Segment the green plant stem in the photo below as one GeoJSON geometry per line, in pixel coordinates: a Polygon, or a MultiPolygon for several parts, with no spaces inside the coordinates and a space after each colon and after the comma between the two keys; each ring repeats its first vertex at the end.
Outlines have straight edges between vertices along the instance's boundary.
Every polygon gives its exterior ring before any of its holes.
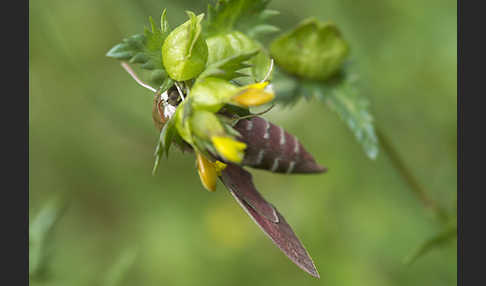
{"type": "Polygon", "coordinates": [[[377,125],[376,132],[382,147],[383,152],[387,154],[392,163],[396,169],[409,186],[411,190],[414,194],[422,203],[425,208],[433,212],[440,221],[444,223],[448,222],[449,217],[446,211],[434,200],[429,196],[423,187],[418,181],[415,177],[410,169],[406,165],[404,161],[400,156],[397,151],[388,139],[388,138],[381,129],[377,125]]]}

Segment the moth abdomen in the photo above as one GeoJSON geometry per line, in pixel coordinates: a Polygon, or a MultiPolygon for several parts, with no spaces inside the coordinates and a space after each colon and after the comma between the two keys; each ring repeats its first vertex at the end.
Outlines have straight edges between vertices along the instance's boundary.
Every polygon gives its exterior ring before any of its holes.
{"type": "Polygon", "coordinates": [[[234,127],[241,135],[240,140],[246,143],[247,147],[242,164],[259,169],[263,169],[278,173],[322,173],[327,169],[317,164],[314,158],[305,149],[296,137],[287,132],[281,127],[275,125],[261,117],[252,117],[252,118],[240,120],[234,127]]]}

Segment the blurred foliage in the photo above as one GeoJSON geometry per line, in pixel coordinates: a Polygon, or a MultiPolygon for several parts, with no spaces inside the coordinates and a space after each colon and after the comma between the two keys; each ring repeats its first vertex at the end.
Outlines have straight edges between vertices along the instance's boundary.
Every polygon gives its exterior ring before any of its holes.
{"type": "Polygon", "coordinates": [[[411,264],[415,262],[419,258],[434,249],[440,247],[457,239],[457,223],[453,223],[448,226],[441,232],[428,239],[422,244],[410,256],[406,257],[404,262],[407,264],[411,264]]]}
{"type": "Polygon", "coordinates": [[[124,251],[107,272],[103,285],[108,286],[115,286],[122,285],[124,279],[129,271],[133,265],[135,261],[137,252],[133,249],[128,249],[124,251]]]}
{"type": "Polygon", "coordinates": [[[66,208],[66,203],[58,198],[59,199],[54,199],[48,202],[32,221],[29,226],[29,277],[36,279],[45,279],[49,273],[49,259],[52,255],[52,252],[55,247],[55,239],[53,239],[53,235],[55,227],[62,216],[66,208]]]}
{"type": "MultiPolygon", "coordinates": [[[[168,8],[168,21],[174,26],[186,21],[183,10],[206,11],[206,1],[103,0],[69,1],[30,1],[29,39],[30,81],[30,165],[30,224],[34,223],[39,211],[56,195],[67,195],[71,202],[70,207],[57,223],[49,265],[52,273],[47,280],[31,281],[32,285],[102,285],[125,249],[137,248],[136,262],[121,270],[119,285],[374,285],[455,285],[457,275],[456,244],[448,242],[407,266],[401,262],[428,238],[441,233],[443,229],[417,199],[385,153],[380,153],[376,161],[368,160],[350,132],[334,113],[322,108],[316,99],[298,102],[294,109],[275,108],[266,116],[300,138],[319,162],[329,168],[329,173],[318,176],[285,176],[256,171],[254,177],[259,190],[280,209],[312,255],[321,275],[321,280],[315,280],[303,273],[284,257],[258,229],[222,187],[215,193],[205,192],[199,182],[192,157],[176,152],[167,159],[161,160],[156,177],[151,176],[153,148],[159,136],[151,120],[152,98],[150,92],[136,85],[120,66],[104,56],[122,38],[141,32],[148,16],[158,19],[163,9],[168,8]]],[[[268,8],[282,12],[268,21],[286,31],[308,16],[337,23],[351,48],[350,56],[360,75],[360,92],[369,97],[376,124],[389,140],[428,195],[447,211],[454,214],[457,181],[456,74],[457,10],[455,1],[409,1],[375,0],[363,2],[346,0],[306,1],[273,0],[268,8]]]]}

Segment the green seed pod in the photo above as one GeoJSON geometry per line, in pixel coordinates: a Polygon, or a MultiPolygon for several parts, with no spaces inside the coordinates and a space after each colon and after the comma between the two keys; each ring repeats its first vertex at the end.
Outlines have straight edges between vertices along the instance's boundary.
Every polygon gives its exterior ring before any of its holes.
{"type": "Polygon", "coordinates": [[[334,24],[320,22],[315,19],[307,19],[300,23],[296,28],[289,32],[282,35],[272,42],[270,49],[272,56],[280,67],[287,72],[303,78],[315,80],[325,80],[332,76],[341,68],[342,64],[349,52],[349,47],[347,43],[341,36],[340,32],[334,24]]]}
{"type": "Polygon", "coordinates": [[[190,95],[192,102],[192,107],[196,110],[204,110],[212,112],[216,112],[238,91],[238,87],[233,85],[227,81],[219,78],[208,77],[196,82],[193,87],[191,91],[190,95]]]}
{"type": "Polygon", "coordinates": [[[201,14],[197,16],[191,12],[187,12],[190,19],[172,31],[166,39],[162,47],[162,58],[165,69],[170,77],[175,80],[180,81],[188,80],[194,78],[204,70],[208,57],[208,47],[205,40],[202,38],[201,33],[202,28],[201,24],[204,14],[201,14]]]}

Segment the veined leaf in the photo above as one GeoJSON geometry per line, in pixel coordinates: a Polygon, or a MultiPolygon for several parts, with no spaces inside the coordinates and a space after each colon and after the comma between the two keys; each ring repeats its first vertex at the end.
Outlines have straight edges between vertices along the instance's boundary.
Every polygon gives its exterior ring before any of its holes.
{"type": "Polygon", "coordinates": [[[278,28],[265,24],[265,20],[272,16],[277,15],[277,11],[265,9],[270,0],[218,0],[214,6],[208,4],[208,20],[205,27],[205,32],[208,37],[220,34],[228,33],[232,31],[237,30],[253,37],[265,33],[278,31],[278,28]]]}
{"type": "Polygon", "coordinates": [[[122,43],[116,45],[107,52],[106,56],[131,63],[140,64],[142,69],[153,70],[151,80],[160,86],[167,76],[164,68],[162,62],[161,48],[165,39],[169,32],[169,26],[166,17],[166,10],[164,9],[161,18],[161,30],[156,27],[152,18],[149,18],[150,24],[150,29],[146,27],[144,29],[144,33],[131,36],[122,40],[122,43]]]}
{"type": "MultiPolygon", "coordinates": [[[[361,144],[365,152],[370,159],[375,159],[378,154],[378,141],[373,124],[373,118],[369,110],[369,103],[367,99],[359,94],[353,84],[347,80],[343,80],[342,82],[328,90],[327,94],[322,93],[320,97],[331,109],[335,111],[348,126],[353,133],[355,137],[361,144]]],[[[318,93],[321,91],[318,87],[314,87],[318,93]]],[[[323,93],[327,91],[322,88],[323,93]]]]}

